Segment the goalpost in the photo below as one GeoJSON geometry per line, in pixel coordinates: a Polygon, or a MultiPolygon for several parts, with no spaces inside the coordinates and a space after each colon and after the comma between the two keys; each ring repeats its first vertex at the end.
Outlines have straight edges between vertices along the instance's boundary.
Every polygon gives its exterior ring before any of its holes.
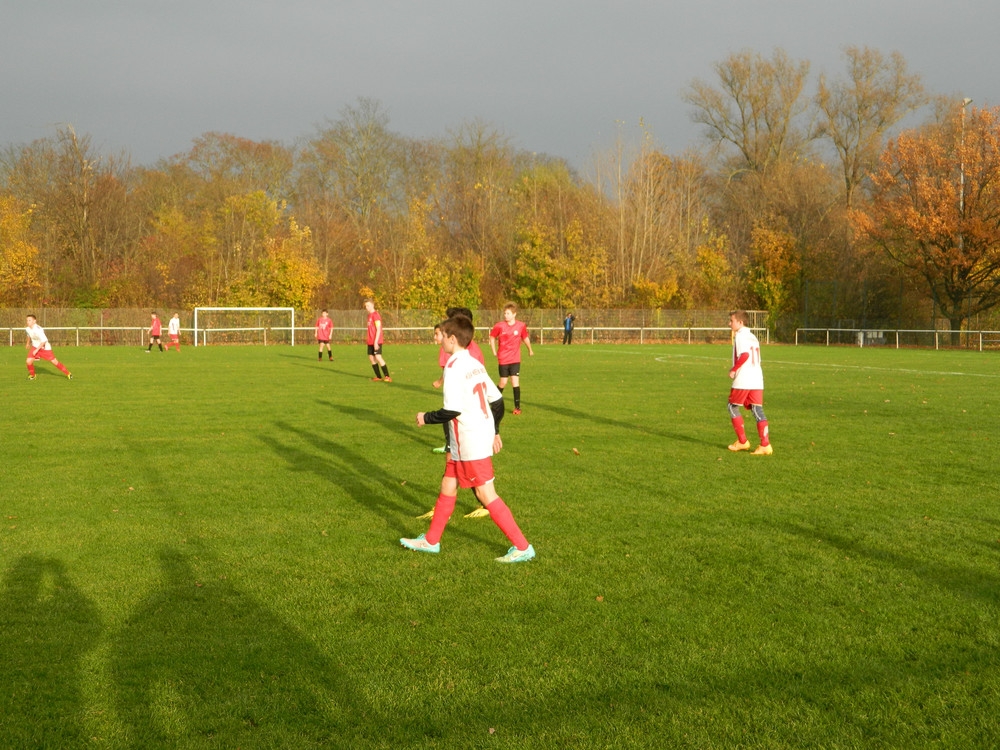
{"type": "MultiPolygon", "coordinates": [[[[194,312],[194,318],[193,325],[195,346],[208,344],[209,332],[240,332],[260,330],[264,332],[264,340],[266,344],[266,332],[269,327],[250,327],[244,326],[238,327],[210,328],[206,326],[199,327],[199,314],[222,313],[261,313],[266,312],[271,313],[288,314],[290,318],[289,326],[291,346],[295,346],[295,309],[290,307],[195,307],[194,312]]],[[[275,327],[276,330],[286,330],[282,328],[275,327]]]]}

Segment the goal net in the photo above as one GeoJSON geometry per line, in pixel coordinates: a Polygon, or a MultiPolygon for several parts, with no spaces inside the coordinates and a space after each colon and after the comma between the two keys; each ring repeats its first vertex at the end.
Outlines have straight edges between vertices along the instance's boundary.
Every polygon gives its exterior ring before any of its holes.
{"type": "Polygon", "coordinates": [[[193,328],[195,345],[224,344],[295,344],[295,308],[285,307],[195,307],[194,312],[193,328]]]}

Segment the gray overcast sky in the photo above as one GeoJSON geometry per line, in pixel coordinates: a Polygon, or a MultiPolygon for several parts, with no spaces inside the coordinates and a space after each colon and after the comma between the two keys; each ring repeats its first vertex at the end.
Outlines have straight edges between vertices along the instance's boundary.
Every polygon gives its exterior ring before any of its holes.
{"type": "Polygon", "coordinates": [[[593,153],[613,143],[618,120],[631,130],[642,117],[661,146],[674,154],[700,142],[680,94],[695,77],[713,81],[712,65],[734,52],[749,48],[769,57],[775,46],[812,63],[811,84],[820,72],[839,77],[843,70],[842,49],[850,44],[900,52],[933,93],[971,96],[980,107],[1000,104],[999,2],[992,0],[634,0],[595,2],[588,0],[493,1],[251,0],[0,0],[0,147],[52,136],[59,124],[70,123],[102,152],[128,151],[140,165],[190,149],[191,140],[208,131],[287,143],[310,134],[360,97],[376,99],[389,111],[391,129],[409,137],[435,137],[476,118],[496,126],[521,149],[563,157],[583,169],[593,153]]]}

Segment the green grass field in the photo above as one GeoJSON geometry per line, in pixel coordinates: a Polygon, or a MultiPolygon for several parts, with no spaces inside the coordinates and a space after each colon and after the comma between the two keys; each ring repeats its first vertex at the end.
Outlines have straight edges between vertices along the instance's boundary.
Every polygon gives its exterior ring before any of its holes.
{"type": "Polygon", "coordinates": [[[0,478],[0,748],[736,748],[995,747],[1000,744],[1000,486],[996,466],[1000,371],[994,353],[764,347],[766,403],[775,455],[729,454],[728,346],[539,346],[522,368],[524,414],[503,421],[504,450],[495,460],[498,488],[539,554],[531,563],[507,567],[493,562],[509,545],[489,519],[464,519],[475,503],[464,491],[437,556],[407,552],[397,539],[423,532],[441,480],[440,427],[416,428],[414,413],[440,407],[434,346],[388,346],[394,384],[373,383],[363,346],[337,348],[334,363],[317,363],[313,347],[185,348],[178,356],[129,348],[59,348],[73,382],[41,362],[37,381],[27,382],[23,348],[0,349],[3,424],[0,478]]]}

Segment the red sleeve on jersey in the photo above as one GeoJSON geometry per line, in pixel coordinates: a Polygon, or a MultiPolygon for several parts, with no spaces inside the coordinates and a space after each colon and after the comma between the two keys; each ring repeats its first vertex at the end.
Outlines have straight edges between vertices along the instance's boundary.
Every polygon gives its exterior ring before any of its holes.
{"type": "Polygon", "coordinates": [[[735,362],[731,370],[731,373],[735,373],[749,358],[749,353],[744,351],[735,362]]]}

